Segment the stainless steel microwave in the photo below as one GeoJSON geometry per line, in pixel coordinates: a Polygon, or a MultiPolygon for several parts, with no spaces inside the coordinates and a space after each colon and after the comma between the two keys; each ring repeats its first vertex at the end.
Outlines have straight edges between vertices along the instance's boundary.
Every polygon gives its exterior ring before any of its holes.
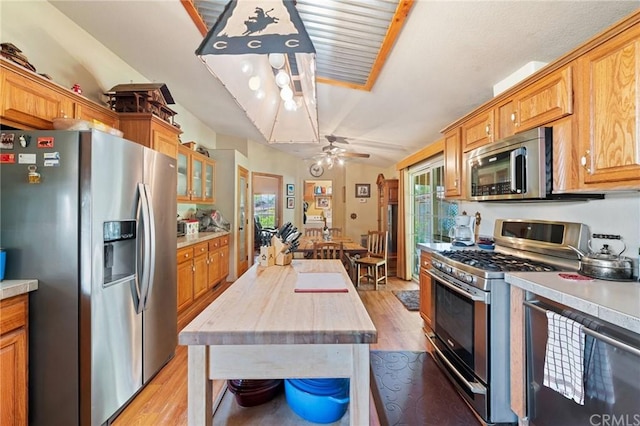
{"type": "Polygon", "coordinates": [[[473,150],[467,154],[467,168],[468,198],[477,201],[504,200],[539,199],[547,198],[551,194],[552,186],[552,127],[539,127],[512,136],[495,143],[473,150]]]}

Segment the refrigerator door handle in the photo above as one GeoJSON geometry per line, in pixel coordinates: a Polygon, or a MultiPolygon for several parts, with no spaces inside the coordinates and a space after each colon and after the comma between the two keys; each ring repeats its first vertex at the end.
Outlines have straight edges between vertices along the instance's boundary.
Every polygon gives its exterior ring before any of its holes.
{"type": "Polygon", "coordinates": [[[156,240],[155,217],[153,206],[153,202],[150,188],[148,184],[144,184],[145,197],[149,216],[148,226],[145,227],[145,241],[149,240],[149,270],[145,285],[142,290],[142,310],[147,310],[148,297],[152,290],[154,281],[154,277],[156,257],[156,240]]]}
{"type": "Polygon", "coordinates": [[[145,294],[149,285],[151,248],[150,231],[150,221],[149,204],[144,184],[138,182],[138,187],[139,197],[142,214],[144,244],[143,251],[142,270],[140,294],[139,302],[136,308],[136,312],[140,313],[144,310],[145,294]]]}

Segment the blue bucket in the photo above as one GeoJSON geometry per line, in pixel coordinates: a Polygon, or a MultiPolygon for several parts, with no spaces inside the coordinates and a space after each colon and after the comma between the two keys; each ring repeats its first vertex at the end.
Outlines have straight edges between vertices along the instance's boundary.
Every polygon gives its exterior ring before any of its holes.
{"type": "Polygon", "coordinates": [[[6,252],[5,250],[0,248],[0,281],[4,280],[5,273],[6,259],[6,252]]]}
{"type": "Polygon", "coordinates": [[[305,420],[316,423],[333,423],[343,417],[348,407],[349,401],[349,379],[285,379],[285,395],[287,403],[294,412],[305,420]]]}

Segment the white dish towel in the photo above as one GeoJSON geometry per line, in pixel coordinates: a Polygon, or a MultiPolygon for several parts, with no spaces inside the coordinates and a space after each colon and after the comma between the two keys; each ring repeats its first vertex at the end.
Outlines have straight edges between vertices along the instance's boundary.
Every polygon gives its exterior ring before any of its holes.
{"type": "Polygon", "coordinates": [[[584,406],[584,386],[583,381],[585,336],[582,324],[551,311],[546,311],[548,323],[548,334],[545,357],[543,384],[579,404],[584,406]]]}

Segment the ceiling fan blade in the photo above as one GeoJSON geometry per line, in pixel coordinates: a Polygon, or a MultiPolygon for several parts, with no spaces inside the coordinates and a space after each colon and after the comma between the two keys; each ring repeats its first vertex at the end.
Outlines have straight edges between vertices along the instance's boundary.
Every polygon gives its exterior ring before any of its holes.
{"type": "Polygon", "coordinates": [[[331,135],[325,135],[325,138],[331,143],[342,143],[347,144],[350,142],[348,142],[346,137],[331,135]]]}
{"type": "Polygon", "coordinates": [[[345,152],[338,154],[342,157],[362,158],[369,158],[370,156],[370,154],[360,153],[348,152],[345,152]]]}

